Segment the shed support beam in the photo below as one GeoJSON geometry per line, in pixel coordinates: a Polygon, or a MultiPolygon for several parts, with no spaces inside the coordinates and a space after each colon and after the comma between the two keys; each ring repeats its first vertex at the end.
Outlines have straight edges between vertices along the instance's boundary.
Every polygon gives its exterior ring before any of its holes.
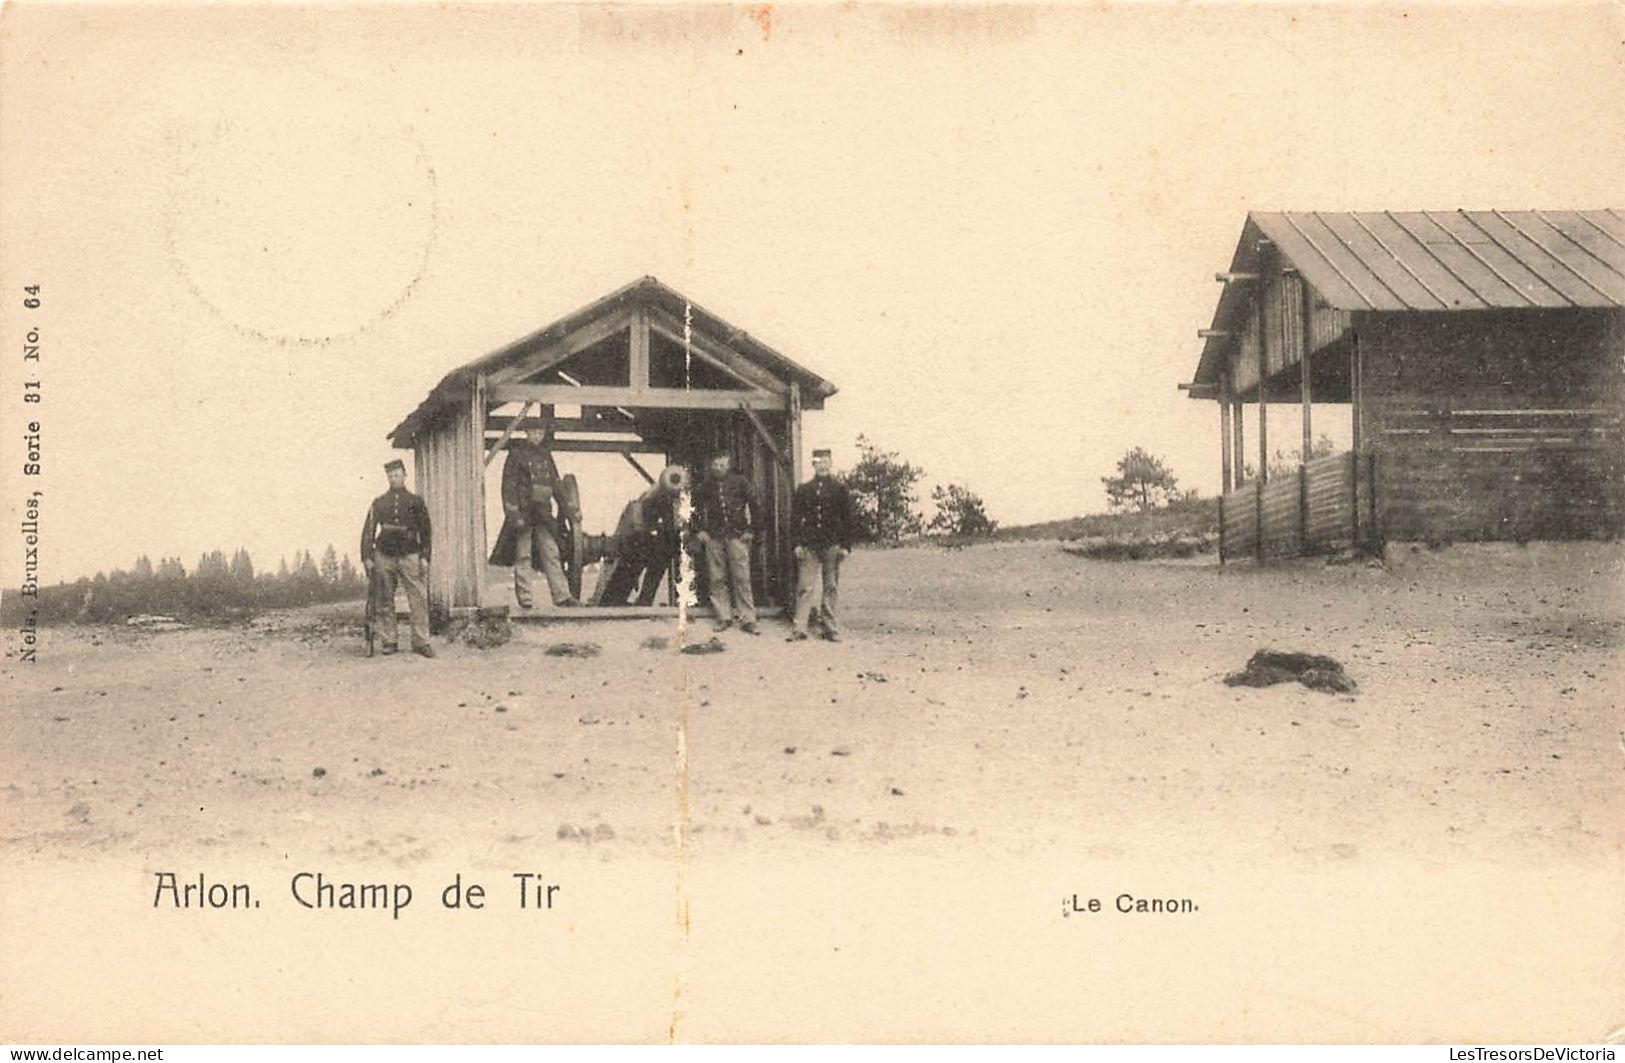
{"type": "Polygon", "coordinates": [[[781,468],[787,467],[788,463],[785,455],[774,439],[759,415],[747,405],[741,403],[739,407],[746,415],[762,440],[774,457],[781,468]]]}
{"type": "Polygon", "coordinates": [[[682,322],[657,308],[649,312],[652,331],[663,336],[669,341],[685,348],[688,353],[732,376],[747,387],[776,392],[783,388],[782,382],[735,351],[690,328],[686,330],[682,322]]]}
{"type": "MultiPolygon", "coordinates": [[[[1300,552],[1307,554],[1313,545],[1310,540],[1309,485],[1307,466],[1313,453],[1312,416],[1312,388],[1310,324],[1310,297],[1308,286],[1299,279],[1297,283],[1299,309],[1298,322],[1301,334],[1298,353],[1302,423],[1302,444],[1300,454],[1299,483],[1299,514],[1300,552]]],[[[1289,316],[1290,301],[1283,299],[1283,317],[1289,316]]]]}
{"type": "Polygon", "coordinates": [[[490,384],[499,385],[539,374],[580,352],[629,327],[630,315],[623,311],[599,320],[588,322],[561,339],[525,356],[517,362],[497,370],[490,375],[490,384]]]}
{"type": "Polygon", "coordinates": [[[1363,416],[1363,367],[1360,351],[1358,336],[1352,338],[1350,350],[1351,440],[1351,447],[1357,454],[1364,449],[1362,426],[1363,416]]]}
{"type": "MultiPolygon", "coordinates": [[[[1364,447],[1362,429],[1362,369],[1358,333],[1351,338],[1349,359],[1351,422],[1351,522],[1353,549],[1357,553],[1362,551],[1362,532],[1360,514],[1360,487],[1363,468],[1362,457],[1364,447]]],[[[1367,483],[1367,491],[1373,486],[1367,483]]]]}
{"type": "Polygon", "coordinates": [[[1258,377],[1258,450],[1259,460],[1257,475],[1260,484],[1268,483],[1267,416],[1266,391],[1268,378],[1267,371],[1266,341],[1267,337],[1263,325],[1263,305],[1261,297],[1256,305],[1256,312],[1259,318],[1259,336],[1257,361],[1258,377]]]}
{"type": "Polygon", "coordinates": [[[1256,557],[1261,562],[1264,558],[1266,537],[1264,533],[1264,488],[1268,481],[1267,418],[1266,388],[1268,379],[1266,350],[1268,337],[1264,324],[1264,300],[1260,289],[1254,304],[1258,327],[1258,416],[1259,460],[1255,490],[1256,504],[1256,557]]]}
{"type": "Polygon", "coordinates": [[[790,474],[792,491],[800,481],[802,464],[801,416],[802,412],[800,387],[799,382],[792,382],[790,392],[789,430],[790,440],[790,474]]]}
{"type": "MultiPolygon", "coordinates": [[[[463,488],[468,493],[464,503],[472,527],[462,534],[467,536],[466,551],[456,562],[463,571],[459,574],[466,583],[464,594],[476,609],[484,605],[485,593],[483,576],[487,544],[485,510],[485,464],[482,457],[486,413],[487,381],[481,374],[475,380],[471,399],[466,441],[468,460],[463,488]]],[[[459,600],[455,605],[465,604],[459,600]]]]}
{"type": "Polygon", "coordinates": [[[555,438],[547,444],[549,451],[565,453],[606,453],[610,454],[653,453],[658,452],[657,448],[646,442],[635,442],[595,439],[563,439],[555,438]]]}
{"type": "Polygon", "coordinates": [[[500,436],[484,456],[484,463],[487,467],[498,453],[504,450],[512,436],[526,418],[533,403],[526,402],[518,415],[511,420],[503,430],[500,436]]]}
{"type": "Polygon", "coordinates": [[[629,341],[629,382],[632,389],[644,389],[650,386],[650,323],[649,314],[646,309],[640,308],[634,312],[631,323],[629,341]]]}
{"type": "Polygon", "coordinates": [[[1227,493],[1233,489],[1234,483],[1233,477],[1232,430],[1230,422],[1233,414],[1232,396],[1230,392],[1228,374],[1223,379],[1219,401],[1221,456],[1221,491],[1227,493]]]}
{"type": "Polygon", "coordinates": [[[1244,403],[1233,389],[1233,378],[1227,373],[1227,380],[1232,385],[1231,398],[1231,416],[1233,435],[1233,440],[1231,448],[1233,456],[1233,488],[1239,488],[1245,480],[1245,472],[1244,403]]]}
{"type": "Polygon", "coordinates": [[[492,385],[490,397],[499,402],[540,401],[544,403],[589,406],[612,406],[630,409],[643,408],[689,410],[735,410],[742,404],[756,411],[784,411],[787,405],[786,398],[761,391],[748,392],[717,390],[659,388],[638,389],[590,385],[582,386],[517,383],[492,385]]]}
{"type": "Polygon", "coordinates": [[[1302,424],[1303,438],[1301,456],[1304,463],[1310,460],[1313,445],[1312,424],[1312,366],[1310,330],[1311,295],[1307,284],[1300,283],[1300,321],[1302,337],[1299,362],[1301,382],[1302,424]]]}
{"type": "Polygon", "coordinates": [[[643,478],[648,484],[653,485],[655,482],[655,477],[649,473],[630,451],[622,451],[622,456],[643,478]]]}
{"type": "MultiPolygon", "coordinates": [[[[636,433],[641,427],[634,421],[624,419],[592,418],[552,418],[548,421],[557,432],[636,433]]],[[[515,434],[525,428],[517,422],[517,418],[501,415],[489,415],[486,420],[487,437],[511,426],[515,434]]],[[[537,423],[532,419],[533,426],[537,423]]]]}

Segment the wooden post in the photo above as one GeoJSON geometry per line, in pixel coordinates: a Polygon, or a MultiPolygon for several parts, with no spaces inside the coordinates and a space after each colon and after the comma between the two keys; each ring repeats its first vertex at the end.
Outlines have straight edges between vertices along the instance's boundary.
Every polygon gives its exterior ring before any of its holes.
{"type": "Polygon", "coordinates": [[[1264,489],[1268,482],[1267,419],[1266,387],[1267,381],[1267,337],[1264,325],[1263,293],[1262,284],[1256,294],[1254,305],[1258,331],[1258,415],[1259,463],[1255,488],[1257,532],[1256,539],[1256,556],[1261,563],[1265,555],[1264,512],[1264,489]]]}
{"type": "Polygon", "coordinates": [[[790,389],[789,424],[790,446],[790,476],[792,489],[799,483],[802,469],[802,440],[801,429],[802,407],[800,387],[799,382],[792,381],[790,389]]]}
{"type": "Polygon", "coordinates": [[[1268,484],[1267,418],[1266,387],[1267,381],[1266,335],[1263,325],[1263,302],[1261,292],[1255,306],[1259,325],[1258,360],[1258,444],[1259,462],[1257,477],[1260,484],[1268,484]]]}
{"type": "Polygon", "coordinates": [[[1301,325],[1303,336],[1300,352],[1300,391],[1302,415],[1302,440],[1301,459],[1306,463],[1310,460],[1313,445],[1312,426],[1312,400],[1311,353],[1309,348],[1308,293],[1307,285],[1299,282],[1299,291],[1302,304],[1301,325]]]}
{"type": "Polygon", "coordinates": [[[650,388],[650,318],[646,308],[640,307],[633,313],[629,333],[629,388],[636,390],[644,390],[650,388]]]}
{"type": "Polygon", "coordinates": [[[1351,549],[1356,555],[1361,550],[1360,533],[1360,509],[1359,502],[1361,473],[1359,452],[1351,450],[1349,454],[1351,536],[1351,549]]]}
{"type": "Polygon", "coordinates": [[[1363,449],[1363,361],[1357,332],[1351,332],[1350,349],[1350,380],[1351,402],[1351,446],[1357,453],[1363,449]]]}
{"type": "Polygon", "coordinates": [[[472,605],[477,609],[485,604],[486,517],[485,512],[485,467],[483,445],[487,407],[486,377],[482,373],[476,377],[471,403],[469,467],[467,473],[467,503],[471,510],[467,560],[468,574],[472,582],[472,605]]]}
{"type": "Polygon", "coordinates": [[[1377,454],[1371,451],[1366,458],[1368,486],[1369,527],[1368,536],[1371,546],[1371,553],[1375,556],[1381,556],[1385,550],[1382,538],[1382,529],[1379,521],[1378,480],[1377,468],[1378,462],[1377,454]]]}
{"type": "Polygon", "coordinates": [[[1357,332],[1351,332],[1350,343],[1349,367],[1351,422],[1351,495],[1350,504],[1352,509],[1351,536],[1353,549],[1357,554],[1362,550],[1361,533],[1361,518],[1359,500],[1362,474],[1361,455],[1363,448],[1361,425],[1361,362],[1357,332]]]}
{"type": "Polygon", "coordinates": [[[1221,380],[1221,389],[1219,400],[1221,446],[1221,494],[1229,492],[1233,486],[1232,451],[1231,425],[1232,409],[1228,373],[1221,380]]]}
{"type": "Polygon", "coordinates": [[[1220,567],[1224,565],[1226,559],[1225,546],[1225,497],[1222,493],[1218,500],[1218,515],[1219,525],[1218,548],[1218,556],[1220,567]]]}
{"type": "Polygon", "coordinates": [[[1299,554],[1309,554],[1311,549],[1309,514],[1309,476],[1306,463],[1301,463],[1298,470],[1299,490],[1299,554]]]}
{"type": "MultiPolygon", "coordinates": [[[[1302,445],[1300,453],[1300,552],[1307,554],[1311,548],[1309,498],[1309,476],[1307,469],[1313,450],[1312,421],[1312,354],[1310,334],[1310,291],[1307,282],[1299,275],[1295,283],[1299,304],[1299,321],[1300,340],[1298,345],[1302,420],[1302,445]]],[[[1283,318],[1289,314],[1283,299],[1283,318]]]]}
{"type": "Polygon", "coordinates": [[[1233,476],[1232,489],[1239,489],[1245,480],[1244,404],[1232,390],[1232,416],[1233,442],[1231,447],[1233,455],[1233,476]]]}
{"type": "Polygon", "coordinates": [[[802,400],[799,382],[793,380],[790,385],[789,403],[787,422],[789,452],[788,489],[783,517],[785,523],[783,567],[785,571],[786,609],[793,609],[798,571],[790,538],[790,526],[793,521],[794,495],[802,473],[803,446],[802,437],[802,400]]]}
{"type": "Polygon", "coordinates": [[[1251,485],[1254,495],[1255,522],[1256,528],[1255,555],[1257,560],[1263,562],[1265,555],[1264,517],[1264,491],[1265,481],[1256,478],[1251,485]]]}

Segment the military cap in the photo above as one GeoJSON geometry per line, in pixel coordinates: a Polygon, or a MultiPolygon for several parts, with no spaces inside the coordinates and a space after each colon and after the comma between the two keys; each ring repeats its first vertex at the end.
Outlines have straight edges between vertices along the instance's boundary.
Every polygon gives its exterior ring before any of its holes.
{"type": "Polygon", "coordinates": [[[384,468],[386,472],[398,469],[404,472],[405,468],[404,462],[400,459],[392,459],[384,464],[384,468]]]}
{"type": "Polygon", "coordinates": [[[812,459],[825,458],[829,458],[833,455],[831,449],[827,448],[819,448],[812,451],[812,459]]]}

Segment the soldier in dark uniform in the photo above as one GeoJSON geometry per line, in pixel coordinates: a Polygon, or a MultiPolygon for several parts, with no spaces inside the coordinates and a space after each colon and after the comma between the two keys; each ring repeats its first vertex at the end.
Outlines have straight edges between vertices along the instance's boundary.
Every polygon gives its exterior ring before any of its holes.
{"type": "Polygon", "coordinates": [[[732,627],[736,612],[743,632],[759,634],[751,577],[751,550],[755,535],[765,524],[764,504],[754,485],[742,474],[731,471],[731,455],[721,451],[709,462],[709,475],[694,489],[691,531],[702,548],[707,566],[710,599],[717,613],[717,631],[732,627]]]}
{"type": "MultiPolygon", "coordinates": [[[[489,562],[494,565],[514,568],[515,597],[520,608],[532,608],[535,569],[544,573],[554,606],[577,606],[581,602],[572,595],[562,567],[555,512],[560,476],[547,445],[527,438],[510,442],[504,462],[501,493],[505,516],[489,562]]],[[[579,512],[571,516],[579,522],[579,512]]]]}
{"type": "Polygon", "coordinates": [[[679,550],[675,508],[681,484],[686,480],[686,473],[679,467],[669,467],[649,489],[626,505],[616,529],[617,556],[607,584],[599,601],[599,605],[624,605],[641,580],[637,601],[640,606],[651,605],[659,588],[679,550]]]}
{"type": "Polygon", "coordinates": [[[842,559],[849,554],[858,530],[849,489],[831,475],[831,452],[826,449],[813,450],[814,477],[797,488],[792,499],[791,539],[797,564],[797,589],[790,641],[807,640],[809,622],[820,623],[825,639],[838,642],[840,638],[837,620],[839,572],[842,559]]]}
{"type": "Polygon", "coordinates": [[[398,630],[394,601],[397,584],[404,584],[409,604],[413,650],[426,658],[436,656],[430,641],[426,584],[432,545],[430,519],[424,500],[405,489],[405,464],[396,458],[385,465],[390,489],[373,500],[368,510],[361,537],[360,557],[369,574],[375,573],[381,582],[380,602],[386,603],[379,618],[385,655],[398,651],[398,630]]]}

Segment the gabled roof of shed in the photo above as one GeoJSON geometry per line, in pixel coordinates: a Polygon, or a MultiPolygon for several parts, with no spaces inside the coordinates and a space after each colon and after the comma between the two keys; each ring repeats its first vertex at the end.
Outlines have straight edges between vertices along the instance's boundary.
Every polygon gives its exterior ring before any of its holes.
{"type": "Polygon", "coordinates": [[[689,320],[695,330],[725,342],[738,352],[784,380],[798,382],[812,405],[837,393],[836,385],[798,364],[650,276],[645,276],[491,353],[467,363],[446,374],[421,404],[387,435],[398,446],[407,446],[424,423],[443,407],[465,398],[478,375],[499,370],[558,340],[591,321],[631,306],[657,306],[681,319],[689,320]]]}
{"type": "MultiPolygon", "coordinates": [[[[1328,305],[1343,311],[1432,312],[1507,309],[1625,308],[1625,210],[1586,211],[1251,212],[1248,216],[1230,265],[1230,273],[1256,272],[1260,260],[1259,239],[1268,239],[1328,305]]],[[[1194,381],[1213,382],[1251,296],[1246,283],[1226,283],[1216,306],[1211,327],[1220,334],[1207,338],[1194,381]]]]}

